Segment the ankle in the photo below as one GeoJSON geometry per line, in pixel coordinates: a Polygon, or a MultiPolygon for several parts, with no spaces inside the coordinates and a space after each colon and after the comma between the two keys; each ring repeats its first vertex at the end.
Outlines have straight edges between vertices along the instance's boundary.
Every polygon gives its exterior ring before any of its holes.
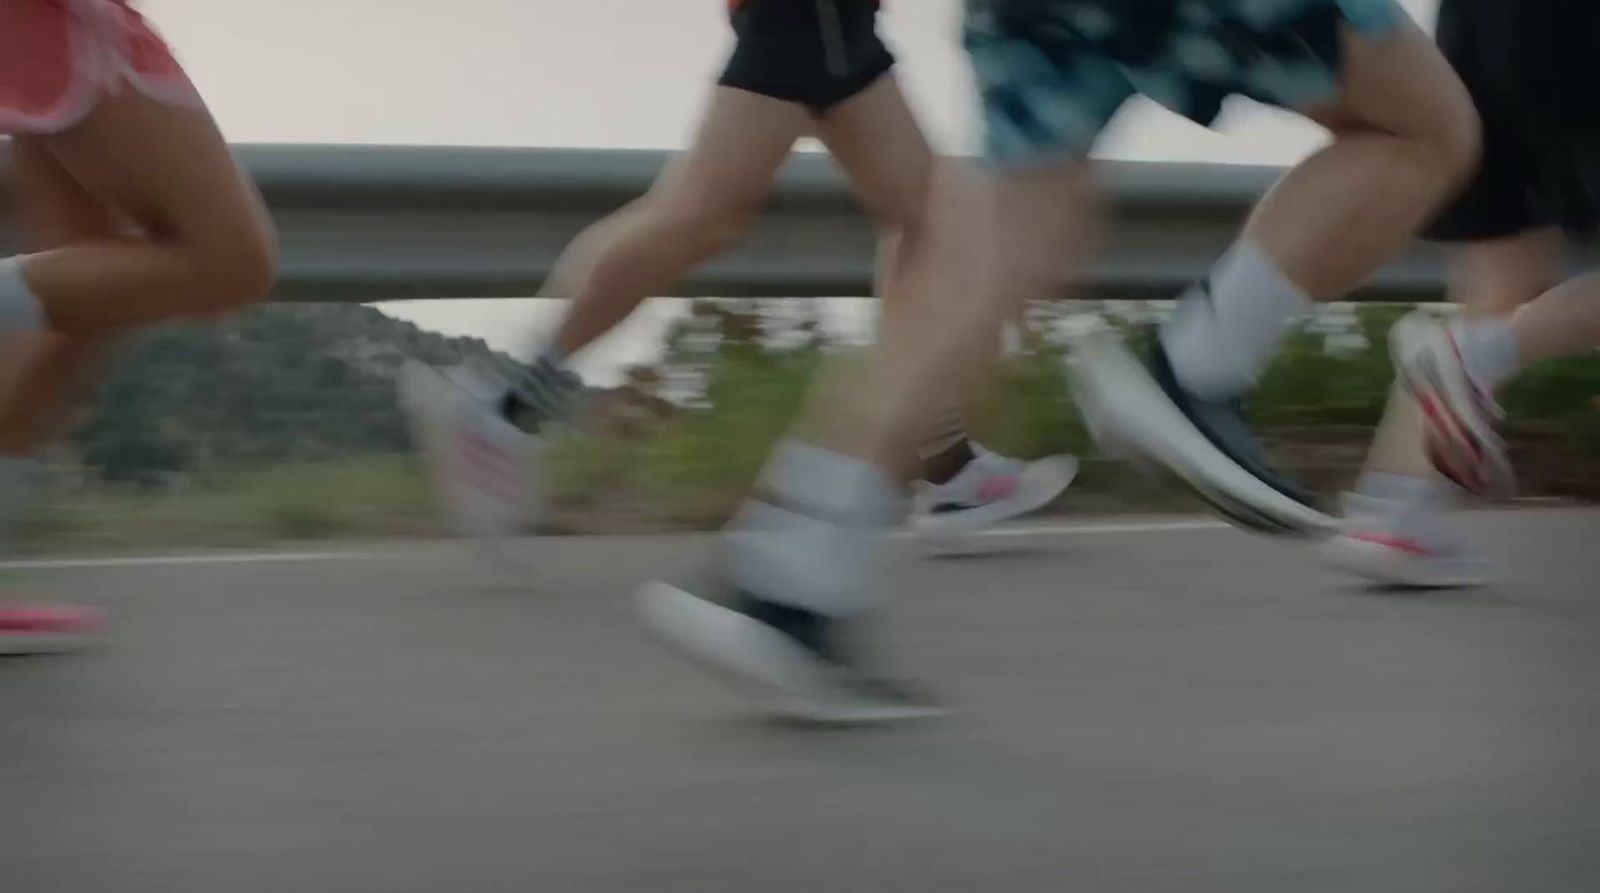
{"type": "Polygon", "coordinates": [[[964,470],[977,456],[972,443],[967,437],[962,436],[959,440],[932,454],[924,455],[921,468],[921,480],[936,485],[946,484],[964,470]]]}
{"type": "Polygon", "coordinates": [[[538,357],[509,381],[499,404],[500,413],[515,426],[529,433],[535,433],[550,421],[558,421],[569,416],[581,382],[575,374],[567,370],[559,360],[550,355],[538,357]]]}

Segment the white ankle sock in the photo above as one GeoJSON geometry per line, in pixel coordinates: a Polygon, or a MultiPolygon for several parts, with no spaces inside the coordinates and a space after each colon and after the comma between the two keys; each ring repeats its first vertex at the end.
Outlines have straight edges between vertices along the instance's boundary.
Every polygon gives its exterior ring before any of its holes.
{"type": "Polygon", "coordinates": [[[1467,320],[1452,325],[1452,332],[1466,368],[1479,385],[1491,390],[1516,374],[1521,368],[1520,348],[1509,320],[1467,320]]]}
{"type": "Polygon", "coordinates": [[[1312,301],[1286,277],[1264,251],[1248,239],[1241,239],[1213,267],[1209,277],[1209,298],[1201,285],[1184,294],[1175,317],[1163,326],[1160,336],[1177,378],[1187,390],[1205,399],[1226,399],[1252,388],[1259,374],[1275,352],[1288,324],[1308,311],[1312,301]]]}
{"type": "Polygon", "coordinates": [[[1366,529],[1418,539],[1436,546],[1449,546],[1459,539],[1449,528],[1446,513],[1452,506],[1452,486],[1435,477],[1387,472],[1363,471],[1352,493],[1346,497],[1346,520],[1359,522],[1366,529]]]}
{"type": "Polygon", "coordinates": [[[902,502],[899,484],[882,470],[859,459],[792,439],[779,443],[758,484],[758,494],[746,502],[724,533],[731,582],[742,590],[765,599],[835,617],[851,615],[869,607],[871,594],[878,589],[871,578],[885,532],[898,517],[902,502]]]}
{"type": "Polygon", "coordinates": [[[1448,485],[1438,479],[1426,476],[1388,472],[1363,471],[1357,481],[1355,491],[1361,495],[1384,501],[1424,505],[1438,504],[1449,491],[1448,485]]]}
{"type": "Polygon", "coordinates": [[[39,300],[29,286],[23,274],[23,257],[19,255],[0,259],[0,332],[33,332],[47,329],[44,310],[39,300]]]}

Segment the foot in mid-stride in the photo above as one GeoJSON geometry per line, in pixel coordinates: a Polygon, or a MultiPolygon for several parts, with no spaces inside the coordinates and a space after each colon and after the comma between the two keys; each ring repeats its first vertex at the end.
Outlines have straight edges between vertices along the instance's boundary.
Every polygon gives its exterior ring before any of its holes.
{"type": "Polygon", "coordinates": [[[653,582],[641,587],[636,596],[640,618],[651,635],[676,653],[756,694],[780,717],[808,723],[861,725],[902,722],[941,715],[947,710],[903,684],[874,676],[843,657],[840,640],[847,622],[743,594],[736,594],[727,605],[707,600],[665,583],[653,582]]]}
{"type": "Polygon", "coordinates": [[[941,484],[920,483],[914,494],[910,523],[913,532],[926,541],[938,543],[981,531],[1010,520],[1038,511],[1056,500],[1073,482],[1078,472],[1079,461],[1071,455],[1051,456],[1032,461],[1016,460],[977,446],[974,458],[953,477],[941,484]]]}
{"type": "Polygon", "coordinates": [[[1208,401],[1189,392],[1179,381],[1159,341],[1154,345],[1148,365],[1139,361],[1113,330],[1102,328],[1074,336],[1068,376],[1071,389],[1092,433],[1107,453],[1127,453],[1167,469],[1225,518],[1248,531],[1281,536],[1327,536],[1337,531],[1337,521],[1317,507],[1316,500],[1294,482],[1270,467],[1235,401],[1208,401]]]}
{"type": "Polygon", "coordinates": [[[497,402],[507,387],[484,372],[465,367],[442,370],[414,361],[403,366],[399,379],[400,401],[446,522],[459,534],[489,538],[513,536],[525,531],[538,516],[541,504],[537,462],[539,442],[537,438],[512,424],[500,411],[497,402]]]}
{"type": "Polygon", "coordinates": [[[38,604],[0,604],[0,655],[36,655],[66,653],[87,649],[99,643],[102,635],[102,620],[98,613],[89,609],[62,605],[38,604]]]}
{"type": "Polygon", "coordinates": [[[1323,561],[1330,568],[1374,586],[1407,589],[1462,589],[1486,586],[1491,580],[1491,564],[1448,526],[1436,509],[1354,493],[1346,495],[1342,532],[1319,547],[1323,561]]]}
{"type": "Polygon", "coordinates": [[[1416,401],[1427,426],[1426,448],[1430,461],[1440,474],[1470,492],[1488,498],[1507,498],[1515,492],[1515,476],[1504,441],[1496,430],[1504,414],[1487,389],[1468,369],[1451,325],[1419,310],[1400,320],[1390,331],[1390,349],[1402,385],[1416,401]]]}

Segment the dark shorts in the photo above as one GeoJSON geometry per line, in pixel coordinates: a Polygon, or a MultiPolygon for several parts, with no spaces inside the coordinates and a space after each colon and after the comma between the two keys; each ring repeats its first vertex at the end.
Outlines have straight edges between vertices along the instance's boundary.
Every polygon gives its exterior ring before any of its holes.
{"type": "Polygon", "coordinates": [[[1600,36],[1600,2],[1582,0],[1442,0],[1438,31],[1438,44],[1472,94],[1483,124],[1482,158],[1477,176],[1462,194],[1428,227],[1427,236],[1438,241],[1471,242],[1505,238],[1536,229],[1555,227],[1574,235],[1592,235],[1600,226],[1600,58],[1594,43],[1600,36]]]}
{"type": "Polygon", "coordinates": [[[876,31],[878,0],[746,0],[731,13],[737,41],[718,84],[806,106],[819,115],[870,87],[894,66],[894,58],[876,31]]]}
{"type": "Polygon", "coordinates": [[[1388,33],[1410,20],[1394,0],[968,0],[964,42],[974,66],[984,114],[986,156],[995,164],[1015,165],[1086,156],[1105,127],[1126,101],[1139,93],[1203,125],[1212,124],[1229,96],[1239,95],[1295,110],[1335,97],[1341,68],[1341,30],[1347,26],[1366,34],[1388,33]]]}

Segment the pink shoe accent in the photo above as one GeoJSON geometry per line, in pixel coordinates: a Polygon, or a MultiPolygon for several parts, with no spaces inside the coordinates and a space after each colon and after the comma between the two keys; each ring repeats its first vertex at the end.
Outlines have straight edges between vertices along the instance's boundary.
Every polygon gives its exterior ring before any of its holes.
{"type": "Polygon", "coordinates": [[[1440,557],[1444,554],[1412,538],[1368,531],[1349,533],[1351,539],[1370,543],[1418,557],[1440,557]]]}
{"type": "Polygon", "coordinates": [[[986,477],[978,487],[978,493],[979,499],[986,503],[1000,502],[1011,498],[1018,492],[1020,485],[1018,476],[1014,474],[996,474],[986,477]]]}
{"type": "Polygon", "coordinates": [[[0,655],[39,655],[75,651],[86,647],[98,638],[102,624],[99,613],[74,606],[37,605],[0,605],[0,655]]]}
{"type": "Polygon", "coordinates": [[[460,455],[464,464],[462,470],[465,477],[481,488],[496,491],[515,486],[517,482],[517,460],[511,453],[493,442],[477,430],[472,429],[460,434],[460,455]]]}

